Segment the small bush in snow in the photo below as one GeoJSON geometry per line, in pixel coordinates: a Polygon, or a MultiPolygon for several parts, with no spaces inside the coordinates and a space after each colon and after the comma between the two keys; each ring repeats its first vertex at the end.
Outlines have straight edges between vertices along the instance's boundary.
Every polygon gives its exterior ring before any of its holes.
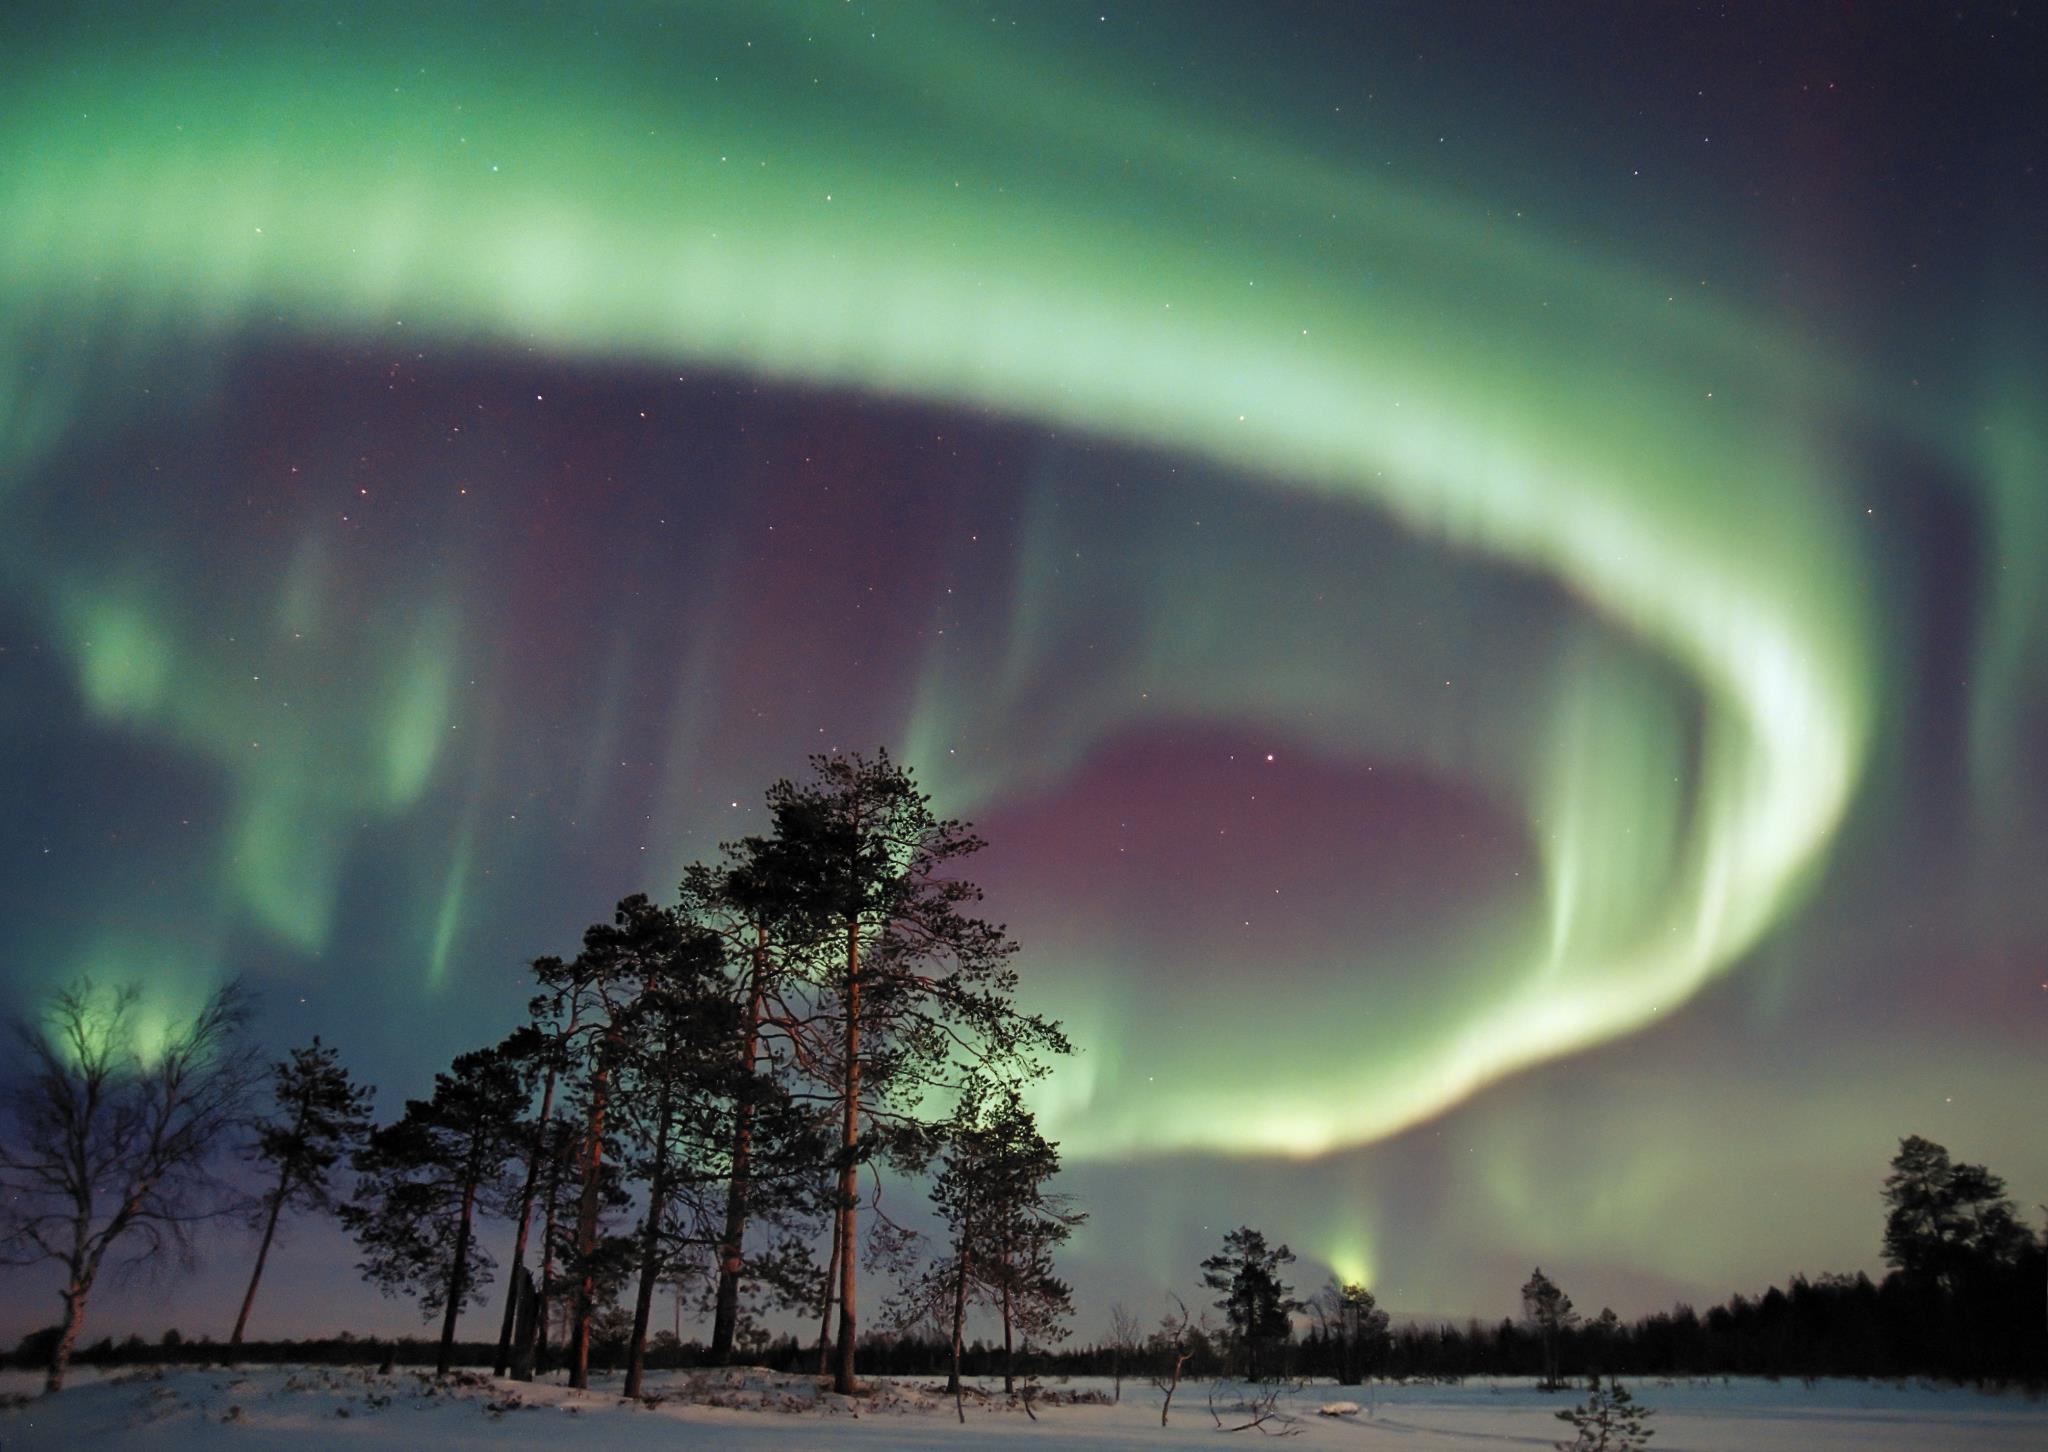
{"type": "Polygon", "coordinates": [[[1595,1389],[1579,1407],[1554,1413],[1558,1418],[1573,1425],[1577,1433],[1573,1441],[1554,1444],[1562,1452],[1641,1452],[1654,1433],[1643,1425],[1653,1412],[1637,1405],[1624,1385],[1614,1379],[1605,1392],[1595,1389]]]}

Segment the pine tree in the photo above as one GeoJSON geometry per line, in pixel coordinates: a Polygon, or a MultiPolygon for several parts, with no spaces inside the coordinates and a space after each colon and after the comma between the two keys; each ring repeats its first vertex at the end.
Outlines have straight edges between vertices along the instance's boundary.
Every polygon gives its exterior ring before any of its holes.
{"type": "Polygon", "coordinates": [[[824,993],[815,1033],[803,1050],[812,1063],[831,1066],[830,1092],[839,1120],[836,1211],[838,1340],[833,1386],[842,1394],[856,1391],[860,1167],[879,1152],[909,1165],[922,1160],[928,1122],[919,1115],[925,1091],[970,1067],[991,1076],[1027,1078],[1043,1071],[1038,1055],[1070,1050],[1057,1025],[1014,1008],[1015,973],[1007,965],[1014,948],[1001,927],[966,915],[981,891],[954,873],[961,861],[985,845],[960,823],[938,819],[910,775],[881,753],[875,758],[818,756],[809,784],[778,783],[768,795],[777,849],[776,871],[818,950],[812,966],[824,993]]]}
{"type": "Polygon", "coordinates": [[[2011,1264],[2028,1245],[2032,1236],[2019,1219],[2002,1179],[1981,1165],[1953,1164],[1945,1147],[1916,1135],[1903,1139],[1882,1192],[1888,1208],[1884,1237],[1884,1258],[1908,1279],[1953,1292],[1971,1267],[2011,1264]]]}
{"type": "Polygon", "coordinates": [[[1574,1426],[1576,1436],[1572,1441],[1553,1444],[1561,1452],[1639,1452],[1655,1433],[1643,1424],[1654,1413],[1637,1405],[1626,1387],[1617,1380],[1611,1380],[1605,1392],[1596,1384],[1585,1403],[1576,1408],[1557,1411],[1554,1416],[1574,1426]]]}
{"type": "Polygon", "coordinates": [[[437,1372],[450,1370],[457,1319],[464,1308],[489,1281],[493,1261],[474,1235],[477,1214],[498,1209],[510,1196],[507,1169],[526,1132],[522,1119],[530,1099],[529,1057],[502,1049],[486,1049],[457,1057],[448,1073],[437,1074],[431,1099],[408,1101],[401,1119],[374,1132],[354,1160],[360,1175],[354,1198],[340,1213],[366,1256],[358,1268],[387,1294],[410,1293],[420,1298],[423,1315],[444,1312],[437,1372]]]}
{"type": "Polygon", "coordinates": [[[1338,1283],[1333,1277],[1311,1303],[1325,1329],[1325,1334],[1338,1345],[1338,1382],[1343,1385],[1356,1385],[1374,1369],[1386,1344],[1390,1315],[1379,1307],[1373,1294],[1362,1283],[1338,1283]]]}
{"type": "Polygon", "coordinates": [[[1240,1350],[1247,1380],[1259,1381],[1272,1373],[1271,1351],[1290,1335],[1292,1313],[1302,1308],[1279,1277],[1282,1269],[1296,1258],[1285,1244],[1269,1248],[1263,1234],[1247,1226],[1226,1234],[1223,1250],[1202,1262],[1204,1286],[1224,1293],[1214,1304],[1223,1313],[1231,1333],[1240,1350]]]}
{"type": "Polygon", "coordinates": [[[551,1313],[568,1289],[558,1267],[574,1263],[562,1254],[565,1208],[569,1192],[576,1185],[581,1163],[581,1138],[573,1111],[539,1123],[528,1137],[536,1149],[539,1178],[533,1207],[541,1213],[540,1266],[535,1281],[537,1300],[534,1327],[535,1370],[545,1371],[551,1367],[554,1319],[551,1313]]]}
{"type": "Polygon", "coordinates": [[[554,958],[535,964],[544,986],[567,1004],[576,1028],[562,1047],[584,1079],[577,1096],[582,1115],[573,1230],[565,1243],[573,1249],[564,1262],[570,1272],[571,1304],[567,1354],[572,1388],[588,1387],[591,1321],[599,1305],[598,1280],[617,1250],[600,1244],[601,1224],[606,1209],[607,1157],[616,1080],[628,1054],[627,1026],[634,1004],[673,939],[673,920],[641,893],[619,901],[611,922],[592,925],[585,933],[582,951],[566,964],[554,958]]]}
{"type": "Polygon", "coordinates": [[[987,1212],[982,1226],[988,1241],[984,1264],[1003,1324],[1005,1391],[1016,1392],[1014,1332],[1022,1332],[1027,1344],[1054,1342],[1067,1334],[1062,1323],[1072,1310],[1071,1288],[1053,1272],[1053,1253],[1087,1217],[1072,1209],[1068,1198],[1047,1188],[1061,1166],[1058,1145],[1045,1139],[1013,1088],[996,1091],[984,1126],[982,1175],[987,1212]]]}
{"type": "Polygon", "coordinates": [[[1061,1322],[1071,1311],[1071,1290],[1052,1270],[1052,1253],[1086,1219],[1046,1185],[1059,1168],[1058,1146],[1042,1138],[1033,1116],[1012,1088],[977,1086],[966,1094],[946,1130],[941,1169],[930,1195],[948,1229],[952,1250],[932,1277],[948,1293],[951,1349],[948,1390],[958,1396],[965,1316],[969,1302],[985,1302],[998,1308],[1003,1326],[1005,1391],[1016,1391],[1015,1334],[1021,1330],[1029,1341],[1053,1341],[1065,1335],[1061,1322]]]}
{"type": "Polygon", "coordinates": [[[1537,1267],[1521,1290],[1524,1317],[1537,1333],[1541,1342],[1544,1360],[1543,1390],[1556,1390],[1560,1385],[1557,1372],[1557,1345],[1560,1334],[1577,1323],[1578,1316],[1569,1297],[1537,1267]]]}
{"type": "Polygon", "coordinates": [[[1612,1350],[1623,1337],[1624,1332],[1618,1317],[1611,1307],[1603,1307],[1599,1314],[1586,1325],[1586,1339],[1589,1345],[1589,1358],[1592,1363],[1591,1372],[1595,1384],[1612,1350]]]}
{"type": "Polygon", "coordinates": [[[743,1282],[763,1283],[785,1307],[803,1299],[808,1287],[808,1253],[792,1258],[790,1247],[808,1241],[818,1208],[811,1181],[823,1149],[818,1121],[794,1100],[786,1077],[797,1056],[797,1025],[809,1015],[802,998],[809,923],[792,900],[791,874],[778,870],[781,845],[772,839],[750,838],[723,846],[717,865],[694,864],[684,873],[677,912],[681,919],[723,941],[737,1026],[732,1046],[734,1082],[725,1141],[724,1202],[718,1246],[712,1336],[707,1357],[714,1365],[730,1362],[742,1313],[743,1282]],[[770,1248],[750,1260],[746,1252],[749,1228],[758,1223],[779,1237],[770,1248]]]}
{"type": "Polygon", "coordinates": [[[331,1213],[337,1208],[330,1181],[334,1167],[361,1146],[371,1128],[372,1088],[354,1083],[335,1052],[316,1036],[308,1046],[295,1050],[290,1059],[271,1066],[274,1114],[258,1123],[248,1158],[267,1167],[275,1179],[257,1205],[262,1231],[255,1265],[228,1345],[240,1345],[281,1216],[288,1210],[310,1213],[331,1213]]]}
{"type": "MultiPolygon", "coordinates": [[[[548,1181],[549,1156],[558,1146],[555,1103],[560,1079],[567,1064],[567,1049],[578,1029],[577,1008],[568,995],[558,990],[535,997],[529,1004],[529,1024],[534,1029],[533,1055],[540,1069],[541,1098],[538,1116],[530,1123],[526,1137],[526,1170],[517,1198],[514,1250],[493,1375],[504,1375],[511,1366],[517,1314],[534,1211],[545,1193],[552,1194],[559,1185],[559,1162],[554,1180],[548,1181]]],[[[548,1294],[546,1269],[537,1280],[536,1335],[544,1342],[548,1294]]],[[[532,965],[543,983],[559,983],[565,975],[560,958],[544,957],[532,965]]]]}
{"type": "Polygon", "coordinates": [[[723,948],[715,935],[687,930],[672,917],[669,941],[642,953],[650,974],[626,1024],[627,1058],[621,1066],[621,1127],[634,1155],[632,1167],[646,1186],[637,1248],[638,1284],[627,1350],[626,1397],[640,1396],[654,1289],[660,1280],[682,1268],[677,1256],[713,1250],[697,1227],[709,1220],[709,1206],[694,1197],[712,1178],[708,1166],[730,1120],[729,1105],[736,1091],[738,1066],[729,1051],[738,1034],[739,1014],[722,989],[723,948]],[[689,1213],[684,1227],[671,1223],[674,1210],[687,1196],[689,1213]]]}

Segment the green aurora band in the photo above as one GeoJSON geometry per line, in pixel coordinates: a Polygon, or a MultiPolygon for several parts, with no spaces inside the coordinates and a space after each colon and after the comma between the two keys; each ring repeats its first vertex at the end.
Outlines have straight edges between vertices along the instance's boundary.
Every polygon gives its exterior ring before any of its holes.
{"type": "MultiPolygon", "coordinates": [[[[1992,398],[1998,429],[1948,428],[1928,406],[1860,390],[1851,368],[1683,279],[1569,246],[1503,214],[1350,172],[1242,126],[1161,107],[1141,87],[993,48],[947,8],[893,21],[887,46],[837,11],[689,14],[638,6],[607,17],[605,57],[550,45],[540,12],[512,11],[481,37],[453,19],[381,26],[372,11],[322,37],[273,10],[106,42],[81,29],[8,61],[0,102],[0,519],[27,516],[22,482],[108,379],[192,369],[211,341],[251,334],[406,338],[695,367],[991,410],[1207,460],[1255,488],[1310,492],[1560,586],[1583,606],[1583,629],[1519,724],[1455,740],[1386,704],[1327,711],[1303,745],[1350,760],[1405,758],[1516,806],[1543,868],[1541,932],[1464,949],[1497,956],[1500,989],[1440,1030],[1302,1087],[1252,1083],[1223,1065],[1159,1103],[1115,1076],[1099,1043],[1048,1090],[1055,1133],[1080,1155],[1182,1148],[1308,1155],[1395,1134],[1523,1068],[1614,1039],[1678,1009],[1779,923],[1825,859],[1866,767],[1887,678],[1851,516],[1843,431],[1878,421],[1945,454],[2003,508],[2021,510],[2041,467],[2039,400],[1992,398]]],[[[225,771],[236,803],[223,937],[238,918],[299,949],[324,940],[348,823],[403,814],[444,770],[463,620],[450,582],[420,615],[384,620],[346,654],[349,681],[252,752],[242,703],[183,688],[207,657],[143,559],[96,566],[30,551],[10,528],[0,562],[62,640],[94,719],[177,744],[225,771]]],[[[975,680],[935,659],[919,692],[907,753],[949,810],[968,812],[1049,788],[1099,745],[1148,715],[1272,721],[1376,694],[1372,676],[1242,683],[1168,668],[1192,652],[1169,578],[1145,645],[1155,688],[1063,702],[1051,736],[999,738],[1037,684],[1058,576],[1027,559],[1005,659],[975,680]],[[967,731],[1000,741],[962,766],[944,748],[967,731]]],[[[2028,671],[2042,575],[2025,561],[1989,603],[1998,692],[2028,671]]],[[[467,824],[438,914],[421,929],[439,977],[457,937],[475,848],[467,824]]],[[[275,595],[279,633],[313,629],[323,572],[316,539],[275,595]]]]}

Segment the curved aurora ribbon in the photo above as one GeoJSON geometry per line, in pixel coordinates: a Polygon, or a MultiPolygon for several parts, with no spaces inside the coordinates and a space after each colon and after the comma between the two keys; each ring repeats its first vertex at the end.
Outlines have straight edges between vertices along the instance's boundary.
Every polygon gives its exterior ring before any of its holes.
{"type": "MultiPolygon", "coordinates": [[[[496,38],[362,23],[315,44],[276,13],[130,41],[80,68],[81,37],[12,62],[0,114],[14,160],[0,175],[0,511],[11,507],[37,447],[70,426],[85,379],[51,366],[58,323],[147,352],[240,330],[418,336],[695,365],[996,410],[1208,458],[1261,482],[1379,509],[1416,531],[1558,580],[1612,629],[1685,672],[1698,696],[1696,746],[1630,659],[1592,661],[1560,682],[1544,752],[1516,773],[1545,874],[1550,931],[1505,991],[1445,1038],[1342,1084],[1259,1099],[1220,1084],[1164,1124],[1062,1099],[1055,1128],[1078,1153],[1177,1145],[1315,1152],[1413,1125],[1516,1069],[1628,1032],[1682,1003],[1759,941],[1828,844],[1856,784],[1871,728],[1873,653],[1856,555],[1841,545],[1818,410],[1837,401],[1841,376],[1765,327],[1579,255],[1489,214],[1408,193],[1118,96],[1111,142],[1081,108],[983,99],[1036,92],[958,83],[980,56],[935,23],[912,62],[879,59],[854,28],[705,13],[679,47],[657,11],[616,16],[601,56],[547,47],[523,11],[496,38]],[[537,53],[550,57],[539,77],[510,68],[537,53]]],[[[437,681],[426,649],[378,761],[244,823],[249,853],[262,857],[295,814],[402,810],[434,769],[437,681]]],[[[159,662],[175,643],[105,644],[115,620],[83,619],[68,631],[89,701],[104,715],[157,724],[229,764],[239,760],[162,699],[159,662]]],[[[934,707],[915,722],[912,753],[953,808],[1045,783],[1047,763],[1019,761],[980,781],[942,772],[934,707]]],[[[63,620],[80,591],[73,573],[10,548],[7,564],[63,620]]],[[[1055,771],[1133,717],[1108,707],[1079,722],[1055,771]]],[[[286,938],[317,938],[314,915],[271,923],[286,938]]]]}

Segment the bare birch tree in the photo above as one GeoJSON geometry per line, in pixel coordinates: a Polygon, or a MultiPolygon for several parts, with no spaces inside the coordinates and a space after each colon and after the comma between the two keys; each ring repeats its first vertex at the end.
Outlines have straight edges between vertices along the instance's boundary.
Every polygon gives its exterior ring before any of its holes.
{"type": "Polygon", "coordinates": [[[40,1022],[16,1021],[20,1075],[4,1092],[5,1138],[0,1143],[0,1264],[56,1263],[62,1270],[62,1322],[46,1371],[45,1391],[61,1390],[92,1293],[109,1264],[156,1269],[169,1258],[190,1264],[192,1227],[238,1208],[237,1198],[213,1172],[213,1164],[245,1117],[260,1070],[240,1046],[250,999],[237,981],[217,989],[191,1017],[157,1031],[143,1020],[140,987],[103,988],[82,978],[52,994],[40,1022]]]}

